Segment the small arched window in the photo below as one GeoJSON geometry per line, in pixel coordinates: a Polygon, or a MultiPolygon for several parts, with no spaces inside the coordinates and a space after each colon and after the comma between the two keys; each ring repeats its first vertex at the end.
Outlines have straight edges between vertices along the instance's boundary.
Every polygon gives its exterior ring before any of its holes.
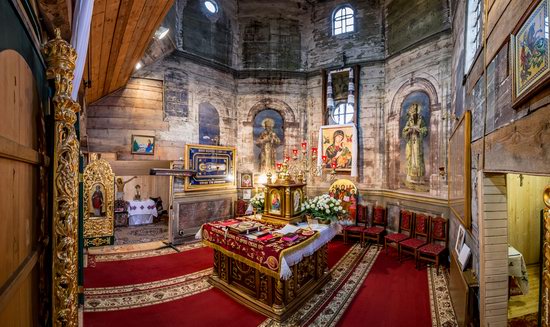
{"type": "Polygon", "coordinates": [[[337,9],[334,13],[332,21],[333,23],[333,35],[337,35],[355,31],[354,30],[354,16],[355,14],[353,9],[349,6],[345,6],[337,9]]]}

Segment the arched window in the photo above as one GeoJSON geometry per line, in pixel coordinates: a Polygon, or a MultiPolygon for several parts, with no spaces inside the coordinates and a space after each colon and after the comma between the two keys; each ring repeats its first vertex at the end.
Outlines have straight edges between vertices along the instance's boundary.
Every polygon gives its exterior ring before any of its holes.
{"type": "Polygon", "coordinates": [[[353,105],[349,104],[345,102],[339,102],[341,103],[337,104],[332,113],[332,118],[336,124],[345,124],[353,122],[354,114],[354,110],[353,105]]]}
{"type": "Polygon", "coordinates": [[[220,133],[219,116],[218,112],[214,106],[209,103],[205,102],[199,105],[199,144],[216,145],[220,145],[220,133]]]}
{"type": "Polygon", "coordinates": [[[355,14],[353,9],[349,6],[345,6],[337,9],[334,13],[332,21],[333,23],[333,35],[337,35],[355,31],[354,30],[354,16],[355,14]]]}

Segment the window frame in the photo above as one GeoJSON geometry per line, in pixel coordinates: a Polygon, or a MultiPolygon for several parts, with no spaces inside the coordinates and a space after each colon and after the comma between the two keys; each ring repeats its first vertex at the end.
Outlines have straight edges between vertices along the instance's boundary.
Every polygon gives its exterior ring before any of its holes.
{"type": "Polygon", "coordinates": [[[355,107],[347,102],[348,101],[340,101],[338,102],[337,102],[332,110],[329,114],[332,121],[337,125],[342,125],[347,124],[354,123],[355,117],[355,107]],[[344,121],[340,123],[340,122],[335,119],[335,111],[342,105],[346,106],[345,107],[344,112],[343,114],[338,114],[339,117],[343,117],[344,121]],[[347,115],[351,117],[350,121],[346,121],[346,120],[347,115]],[[348,112],[349,109],[353,110],[351,111],[353,112],[348,112]]]}
{"type": "MultiPolygon", "coordinates": [[[[344,35],[348,35],[357,31],[356,10],[349,4],[344,4],[335,8],[332,13],[331,18],[331,35],[336,37],[344,35]],[[350,25],[344,24],[339,28],[343,31],[337,34],[336,33],[336,16],[339,12],[349,8],[352,12],[351,17],[352,25],[353,29],[350,31],[344,31],[344,26],[348,26],[350,25]]],[[[349,15],[344,13],[343,18],[339,19],[340,22],[345,23],[350,19],[346,16],[349,15]]]]}
{"type": "Polygon", "coordinates": [[[484,15],[484,0],[467,0],[465,4],[465,11],[464,46],[464,82],[467,76],[469,75],[480,55],[482,51],[483,47],[483,37],[484,15]],[[477,20],[471,25],[475,26],[479,23],[479,29],[477,35],[477,42],[479,42],[476,49],[471,55],[471,59],[468,63],[469,56],[468,45],[472,39],[469,38],[470,34],[469,18],[470,12],[470,1],[477,1],[479,9],[479,15],[477,20]]]}

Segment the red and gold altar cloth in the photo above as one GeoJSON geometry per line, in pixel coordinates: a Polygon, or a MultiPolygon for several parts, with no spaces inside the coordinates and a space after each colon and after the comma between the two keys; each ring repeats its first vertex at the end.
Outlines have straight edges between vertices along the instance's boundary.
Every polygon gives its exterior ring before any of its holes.
{"type": "MultiPolygon", "coordinates": [[[[285,277],[285,273],[280,272],[282,268],[288,268],[284,258],[285,254],[305,248],[312,244],[320,236],[320,232],[307,228],[302,228],[295,231],[296,239],[292,241],[286,241],[279,235],[265,241],[254,239],[250,239],[242,234],[233,233],[229,231],[227,224],[222,221],[216,221],[207,223],[202,226],[202,240],[204,244],[215,249],[232,258],[255,268],[261,272],[276,278],[285,277]]],[[[264,229],[275,231],[281,227],[267,224],[262,224],[264,229]]],[[[246,221],[246,218],[240,220],[246,221]]]]}

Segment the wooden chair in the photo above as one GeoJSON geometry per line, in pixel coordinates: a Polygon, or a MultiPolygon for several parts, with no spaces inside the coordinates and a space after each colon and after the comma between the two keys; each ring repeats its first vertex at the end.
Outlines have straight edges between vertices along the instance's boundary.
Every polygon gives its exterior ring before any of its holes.
{"type": "Polygon", "coordinates": [[[362,232],[367,226],[367,206],[362,206],[364,205],[357,204],[356,209],[357,207],[357,220],[355,225],[349,226],[345,226],[343,229],[344,238],[344,242],[347,243],[350,237],[358,237],[362,243],[362,232]]]}
{"type": "Polygon", "coordinates": [[[414,219],[414,215],[411,211],[400,209],[400,215],[398,231],[397,233],[393,233],[385,236],[384,241],[384,248],[386,251],[386,255],[388,252],[388,244],[395,243],[398,249],[398,243],[402,241],[411,237],[413,232],[414,219]]]}
{"type": "Polygon", "coordinates": [[[245,216],[248,206],[248,202],[244,200],[240,199],[235,202],[235,217],[238,217],[245,216]]]}
{"type": "Polygon", "coordinates": [[[431,231],[430,235],[431,241],[430,243],[425,245],[418,248],[416,257],[416,261],[417,269],[419,261],[426,261],[435,263],[437,270],[437,274],[439,274],[439,270],[440,258],[447,252],[448,246],[448,220],[444,218],[440,217],[432,218],[431,225],[431,231]]]}
{"type": "Polygon", "coordinates": [[[416,260],[416,253],[417,249],[426,244],[429,243],[429,234],[431,219],[431,217],[425,214],[415,214],[415,220],[413,237],[406,239],[402,241],[398,242],[398,257],[401,262],[402,253],[409,254],[413,256],[416,260]]]}
{"type": "Polygon", "coordinates": [[[372,226],[365,228],[362,232],[362,243],[366,243],[366,240],[376,241],[377,245],[377,248],[379,248],[382,242],[382,237],[386,231],[387,221],[387,213],[386,208],[378,206],[373,207],[373,213],[372,226]]]}

